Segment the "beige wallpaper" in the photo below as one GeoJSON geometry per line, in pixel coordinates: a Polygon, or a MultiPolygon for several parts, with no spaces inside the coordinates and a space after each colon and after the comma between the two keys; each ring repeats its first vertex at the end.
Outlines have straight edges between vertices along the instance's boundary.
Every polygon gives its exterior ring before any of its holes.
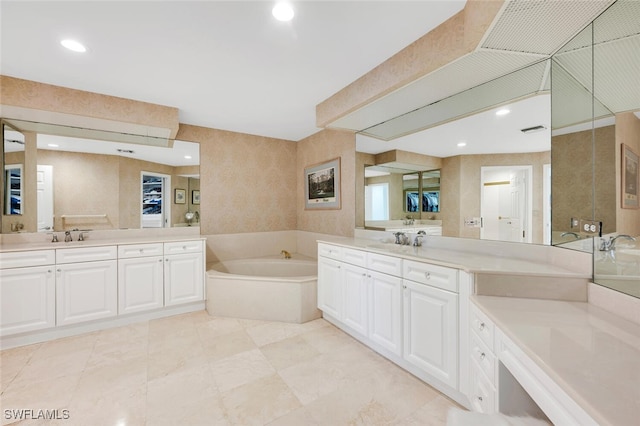
{"type": "Polygon", "coordinates": [[[543,243],[542,189],[543,164],[550,164],[550,152],[540,152],[540,153],[471,155],[451,157],[443,159],[443,165],[441,173],[441,197],[443,228],[443,235],[470,238],[480,238],[480,228],[464,227],[464,217],[481,217],[481,168],[487,166],[533,165],[533,238],[534,243],[543,243]]]}
{"type": "Polygon", "coordinates": [[[177,139],[200,143],[201,231],[203,235],[284,230],[296,230],[296,178],[297,174],[296,159],[296,143],[290,141],[181,124],[177,139]]]}
{"type": "Polygon", "coordinates": [[[353,236],[355,220],[355,133],[332,130],[323,130],[297,143],[297,166],[296,170],[297,190],[297,230],[344,236],[353,236]],[[337,158],[341,157],[341,194],[342,204],[340,210],[304,210],[304,168],[337,158]]]}
{"type": "Polygon", "coordinates": [[[629,146],[636,154],[640,155],[640,119],[630,112],[616,115],[615,135],[616,141],[615,151],[616,173],[616,212],[616,220],[617,232],[634,236],[640,236],[640,209],[621,209],[621,183],[620,174],[622,170],[622,146],[623,143],[629,146]]]}
{"type": "Polygon", "coordinates": [[[615,199],[616,195],[615,150],[615,131],[614,126],[595,129],[596,146],[595,151],[596,162],[595,177],[595,201],[592,189],[593,176],[592,145],[592,134],[591,130],[562,135],[553,137],[551,154],[552,160],[552,231],[569,231],[571,218],[588,219],[594,218],[603,222],[603,233],[615,232],[616,226],[615,199]],[[596,207],[595,214],[593,209],[594,203],[596,207]]]}
{"type": "Polygon", "coordinates": [[[338,118],[396,89],[449,63],[474,50],[480,42],[502,6],[503,1],[469,0],[460,12],[361,77],[321,103],[316,108],[316,122],[319,127],[323,127],[338,118]]]}

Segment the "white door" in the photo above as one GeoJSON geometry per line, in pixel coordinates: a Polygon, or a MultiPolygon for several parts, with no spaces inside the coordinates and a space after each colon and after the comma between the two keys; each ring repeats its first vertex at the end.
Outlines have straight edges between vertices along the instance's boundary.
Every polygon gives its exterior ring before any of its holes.
{"type": "Polygon", "coordinates": [[[2,336],[47,328],[55,326],[55,277],[53,271],[54,265],[37,267],[15,268],[0,270],[0,332],[2,336]]]}
{"type": "Polygon", "coordinates": [[[482,167],[481,176],[481,214],[482,218],[481,239],[521,242],[532,242],[532,166],[497,166],[495,167],[482,167]]]}
{"type": "Polygon", "coordinates": [[[118,313],[120,314],[143,311],[157,308],[161,308],[164,304],[163,289],[163,256],[155,256],[153,257],[146,257],[123,259],[118,260],[118,313]]]}
{"type": "Polygon", "coordinates": [[[337,319],[341,319],[342,315],[342,290],[341,267],[341,263],[331,259],[319,257],[318,262],[318,294],[317,299],[318,307],[322,312],[331,316],[337,319]]]}
{"type": "Polygon", "coordinates": [[[396,355],[400,356],[402,352],[402,343],[401,326],[402,318],[401,314],[402,304],[402,279],[397,277],[371,271],[367,274],[370,281],[370,315],[369,338],[374,342],[396,355]]]}
{"type": "Polygon", "coordinates": [[[426,285],[405,280],[403,284],[404,288],[404,358],[417,367],[452,387],[457,389],[458,346],[457,342],[458,328],[458,295],[454,293],[426,285]]]}
{"type": "Polygon", "coordinates": [[[171,176],[162,174],[146,172],[141,172],[141,228],[157,228],[170,227],[170,220],[171,215],[170,208],[172,201],[171,196],[171,176]]]}
{"type": "Polygon", "coordinates": [[[57,313],[57,326],[110,317],[117,315],[117,260],[105,261],[87,262],[58,265],[56,270],[57,276],[56,285],[57,313]]]}
{"type": "Polygon", "coordinates": [[[366,269],[352,265],[344,264],[342,270],[342,275],[344,286],[344,303],[343,322],[351,328],[365,337],[368,335],[368,312],[367,308],[368,304],[367,277],[367,273],[366,269]]]}
{"type": "Polygon", "coordinates": [[[165,256],[164,273],[164,286],[165,306],[180,304],[204,300],[203,261],[202,252],[195,254],[186,254],[165,256]]]}
{"type": "Polygon", "coordinates": [[[54,212],[53,179],[53,165],[37,165],[37,228],[38,232],[47,232],[53,230],[54,222],[54,212]]]}

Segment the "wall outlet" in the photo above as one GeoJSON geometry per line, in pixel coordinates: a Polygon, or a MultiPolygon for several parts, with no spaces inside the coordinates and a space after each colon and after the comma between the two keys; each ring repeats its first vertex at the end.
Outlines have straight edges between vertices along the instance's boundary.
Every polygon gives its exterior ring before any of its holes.
{"type": "Polygon", "coordinates": [[[601,236],[602,222],[598,221],[582,219],[580,221],[580,232],[601,236]]]}
{"type": "Polygon", "coordinates": [[[465,227],[480,228],[482,225],[482,218],[480,217],[465,217],[464,219],[464,223],[465,227]]]}

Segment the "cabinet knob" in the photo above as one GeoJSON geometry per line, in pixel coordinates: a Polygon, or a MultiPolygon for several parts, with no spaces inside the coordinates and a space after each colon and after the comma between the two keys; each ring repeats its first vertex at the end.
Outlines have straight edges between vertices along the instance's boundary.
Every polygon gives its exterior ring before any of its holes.
{"type": "Polygon", "coordinates": [[[477,397],[480,402],[484,401],[482,400],[484,399],[480,396],[477,397]]]}
{"type": "Polygon", "coordinates": [[[187,250],[187,246],[183,246],[183,250],[187,250]]]}
{"type": "Polygon", "coordinates": [[[159,262],[162,262],[162,259],[159,259],[159,262]]]}
{"type": "Polygon", "coordinates": [[[485,325],[485,323],[483,322],[482,321],[479,325],[478,329],[482,331],[483,329],[484,331],[485,325]]]}
{"type": "Polygon", "coordinates": [[[430,272],[425,272],[425,278],[428,280],[430,280],[430,272]]]}
{"type": "Polygon", "coordinates": [[[486,355],[483,351],[480,355],[480,359],[483,360],[486,356],[486,355]]]}
{"type": "Polygon", "coordinates": [[[139,248],[139,253],[141,253],[141,255],[144,251],[145,250],[141,248],[140,250],[139,248]]]}
{"type": "Polygon", "coordinates": [[[57,269],[57,272],[62,272],[62,269],[58,268],[60,269],[57,269]]]}

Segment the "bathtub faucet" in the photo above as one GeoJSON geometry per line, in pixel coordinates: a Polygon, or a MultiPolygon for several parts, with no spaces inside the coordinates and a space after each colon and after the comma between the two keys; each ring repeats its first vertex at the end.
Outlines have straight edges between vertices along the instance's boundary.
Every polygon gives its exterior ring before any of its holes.
{"type": "Polygon", "coordinates": [[[288,251],[284,250],[283,251],[282,249],[281,254],[283,254],[285,259],[291,259],[291,255],[288,251]]]}

